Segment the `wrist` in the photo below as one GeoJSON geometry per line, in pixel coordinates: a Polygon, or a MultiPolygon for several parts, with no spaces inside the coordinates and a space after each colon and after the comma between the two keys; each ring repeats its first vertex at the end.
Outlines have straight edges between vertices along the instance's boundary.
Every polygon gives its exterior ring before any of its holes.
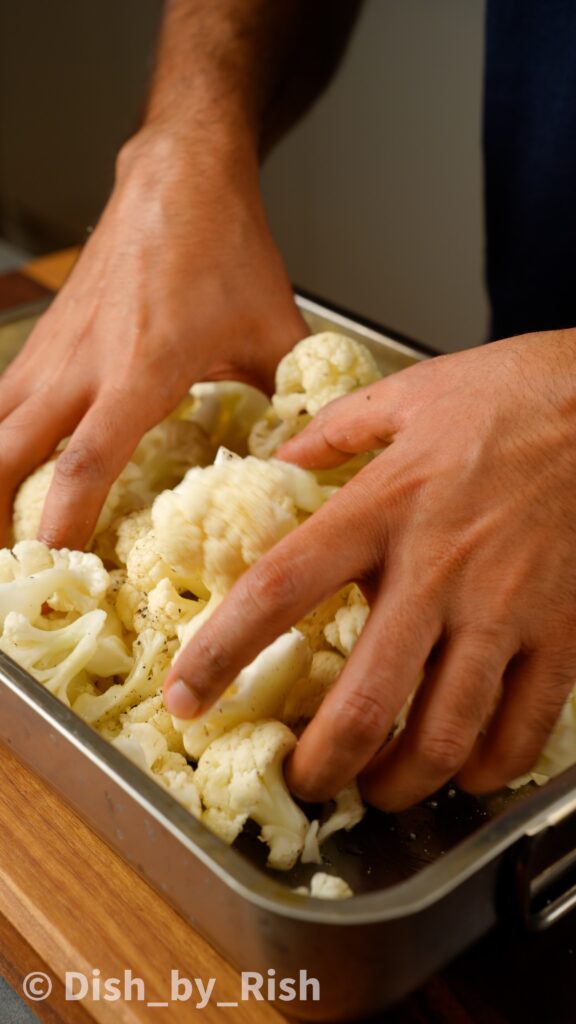
{"type": "Polygon", "coordinates": [[[146,180],[150,188],[166,187],[172,190],[181,187],[189,191],[191,182],[198,188],[246,190],[259,194],[259,165],[257,148],[249,133],[244,130],[239,122],[229,126],[214,126],[210,131],[198,122],[177,116],[170,120],[148,120],[121,148],[116,159],[115,188],[121,189],[135,179],[146,180]]]}

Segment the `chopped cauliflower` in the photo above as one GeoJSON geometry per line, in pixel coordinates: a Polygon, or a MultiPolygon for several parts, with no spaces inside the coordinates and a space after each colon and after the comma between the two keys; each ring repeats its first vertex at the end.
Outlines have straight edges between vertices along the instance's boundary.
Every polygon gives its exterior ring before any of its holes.
{"type": "Polygon", "coordinates": [[[330,488],[322,488],[309,471],[277,461],[263,462],[253,457],[228,459],[224,457],[205,469],[192,469],[174,490],[164,492],[154,502],[152,513],[156,550],[173,571],[184,578],[200,576],[211,595],[224,596],[241,574],[263,554],[299,524],[303,513],[309,514],[318,509],[332,492],[330,488]]]}
{"type": "Polygon", "coordinates": [[[60,612],[75,611],[82,613],[92,610],[98,606],[103,599],[109,584],[109,576],[98,557],[92,554],[64,549],[57,551],[50,549],[38,541],[21,541],[12,550],[4,549],[0,552],[0,626],[9,612],[18,612],[26,617],[30,622],[38,624],[44,605],[49,605],[51,610],[60,612]]]}
{"type": "Polygon", "coordinates": [[[369,614],[369,606],[358,587],[354,585],[350,589],[347,595],[346,605],[338,609],[333,620],[326,625],[324,629],[325,638],[332,647],[336,648],[346,657],[350,655],[363,629],[369,614]]]}
{"type": "Polygon", "coordinates": [[[117,559],[122,566],[126,566],[129,554],[135,543],[148,534],[152,527],[151,509],[149,507],[132,512],[116,521],[116,535],[115,554],[117,559]]]}
{"type": "Polygon", "coordinates": [[[131,670],[125,681],[111,685],[105,692],[95,695],[88,693],[81,694],[73,705],[73,710],[86,721],[94,725],[114,716],[157,693],[162,684],[171,662],[175,648],[161,632],[149,629],[141,633],[135,641],[133,650],[134,658],[131,670]]]}
{"type": "Polygon", "coordinates": [[[205,809],[201,821],[228,843],[233,843],[249,818],[261,827],[260,838],[270,846],[268,866],[281,870],[289,870],[301,854],[309,827],[309,821],[290,795],[283,776],[283,760],[296,744],[296,738],[289,728],[278,721],[245,722],[212,742],[201,757],[195,775],[195,781],[205,809]]]}
{"type": "Polygon", "coordinates": [[[311,877],[310,886],[301,886],[294,889],[293,892],[299,895],[307,896],[320,899],[346,899],[352,897],[354,893],[350,886],[341,877],[328,874],[324,872],[317,872],[311,877]]]}
{"type": "Polygon", "coordinates": [[[276,371],[275,392],[271,402],[279,417],[284,420],[290,420],[303,413],[313,416],[325,405],[337,398],[381,379],[381,374],[371,354],[365,346],[344,335],[333,332],[324,332],[301,340],[281,361],[276,371]]]}
{"type": "Polygon", "coordinates": [[[66,704],[70,704],[77,689],[85,689],[89,684],[88,666],[96,656],[99,637],[105,624],[106,615],[103,610],[95,609],[84,614],[74,621],[56,630],[45,630],[32,625],[26,616],[18,612],[11,612],[6,616],[0,643],[0,649],[14,660],[66,704]]]}
{"type": "Polygon", "coordinates": [[[247,446],[248,437],[255,423],[264,415],[271,403],[259,389],[243,382],[231,381],[198,382],[191,387],[192,407],[188,415],[202,428],[215,448],[222,446],[232,449],[242,456],[248,453],[247,446]]]}
{"type": "Polygon", "coordinates": [[[339,676],[345,664],[345,659],[338,652],[321,650],[313,654],[309,674],[300,678],[288,693],[280,716],[283,721],[293,728],[301,721],[307,721],[313,718],[325,697],[332,687],[339,676]]]}
{"type": "Polygon", "coordinates": [[[193,769],[181,754],[170,750],[166,736],[159,728],[150,721],[146,722],[127,721],[119,733],[111,740],[112,744],[148,775],[161,785],[197,818],[201,818],[202,810],[200,798],[195,782],[193,769]]]}
{"type": "Polygon", "coordinates": [[[289,633],[282,635],[260,653],[254,661],[243,670],[214,705],[203,714],[192,720],[174,719],[175,727],[182,732],[185,749],[192,758],[198,759],[210,743],[225,732],[242,723],[278,717],[286,695],[294,684],[307,676],[311,661],[311,654],[305,638],[295,629],[289,633]]]}
{"type": "MultiPolygon", "coordinates": [[[[264,459],[269,459],[280,445],[302,430],[316,413],[329,402],[381,378],[377,365],[367,348],[347,336],[331,332],[324,332],[301,340],[281,361],[276,372],[275,391],[271,406],[255,424],[249,437],[249,449],[252,454],[264,459]]],[[[355,456],[353,468],[348,464],[324,475],[324,481],[340,485],[369,461],[370,455],[355,456]]]]}

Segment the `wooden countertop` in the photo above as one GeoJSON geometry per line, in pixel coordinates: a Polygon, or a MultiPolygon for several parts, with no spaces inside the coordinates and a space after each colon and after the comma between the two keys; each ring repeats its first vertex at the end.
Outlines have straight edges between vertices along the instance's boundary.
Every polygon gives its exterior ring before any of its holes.
{"type": "MultiPolygon", "coordinates": [[[[23,978],[31,972],[43,972],[51,978],[52,992],[47,1002],[29,1002],[40,1020],[56,1024],[87,1024],[91,1021],[133,1024],[187,1019],[178,1003],[160,1010],[139,1002],[110,1002],[94,999],[92,991],[80,1002],[65,1001],[62,980],[66,971],[79,971],[91,977],[94,968],[110,978],[129,968],[145,982],[147,1002],[166,999],[171,969],[178,968],[185,977],[217,978],[218,1001],[236,1001],[239,991],[239,975],[208,944],[68,808],[66,804],[4,748],[0,749],[0,972],[21,994],[23,978]]],[[[474,948],[394,1010],[380,1016],[378,1024],[575,1024],[576,1014],[576,914],[544,937],[514,935],[501,929],[474,948]]],[[[50,294],[65,278],[76,256],[76,249],[34,262],[19,273],[0,278],[0,310],[50,294]]],[[[253,1002],[238,1006],[232,1014],[211,1002],[203,1011],[205,1021],[262,1024],[282,1024],[286,1019],[268,1004],[253,1002]]]]}

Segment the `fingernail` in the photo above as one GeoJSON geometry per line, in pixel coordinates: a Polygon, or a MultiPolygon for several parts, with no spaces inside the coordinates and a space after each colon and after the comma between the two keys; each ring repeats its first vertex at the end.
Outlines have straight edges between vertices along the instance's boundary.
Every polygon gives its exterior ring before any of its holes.
{"type": "Polygon", "coordinates": [[[164,701],[168,711],[178,717],[185,718],[191,718],[195,716],[201,707],[201,702],[195,695],[187,684],[181,679],[177,679],[170,685],[165,694],[164,701]]]}

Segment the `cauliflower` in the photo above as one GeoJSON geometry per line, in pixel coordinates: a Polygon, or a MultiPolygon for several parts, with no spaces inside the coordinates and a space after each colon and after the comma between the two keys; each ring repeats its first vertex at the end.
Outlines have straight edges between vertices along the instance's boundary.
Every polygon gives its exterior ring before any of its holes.
{"type": "Polygon", "coordinates": [[[95,609],[103,599],[109,584],[109,575],[96,555],[64,549],[54,552],[38,541],[22,541],[11,550],[3,549],[0,554],[0,627],[10,612],[18,612],[37,625],[44,605],[49,605],[52,610],[62,612],[75,611],[82,613],[95,609]]]}
{"type": "Polygon", "coordinates": [[[195,598],[189,599],[180,595],[169,579],[162,579],[148,594],[141,590],[128,578],[119,589],[116,608],[122,622],[127,629],[139,633],[149,628],[162,631],[168,639],[176,638],[178,627],[188,622],[205,607],[205,603],[195,598]]]}
{"type": "Polygon", "coordinates": [[[275,717],[279,714],[286,695],[295,682],[307,676],[311,660],[309,648],[305,639],[296,629],[283,635],[262,651],[254,661],[243,670],[215,704],[203,714],[192,720],[174,719],[174,726],[182,732],[184,746],[191,758],[198,759],[210,743],[225,732],[242,723],[275,717]]]}
{"type": "Polygon", "coordinates": [[[369,614],[369,607],[361,592],[357,586],[353,585],[348,592],[345,606],[340,608],[336,613],[334,619],[325,626],[324,631],[325,638],[331,646],[337,648],[345,657],[350,655],[363,629],[369,614]]]}
{"type": "Polygon", "coordinates": [[[200,798],[194,779],[194,771],[181,754],[169,750],[166,735],[152,722],[138,722],[126,721],[119,734],[111,740],[112,744],[148,775],[161,785],[197,818],[201,818],[202,810],[200,798]]]}
{"type": "Polygon", "coordinates": [[[329,488],[322,488],[308,471],[277,461],[265,463],[255,458],[227,458],[224,452],[212,467],[192,469],[174,490],[165,492],[155,500],[152,511],[156,550],[173,571],[185,579],[200,577],[212,596],[223,597],[242,573],[279,540],[298,525],[304,513],[308,514],[316,510],[332,492],[329,488]]]}
{"type": "Polygon", "coordinates": [[[201,820],[213,831],[227,842],[232,843],[240,833],[249,817],[261,827],[260,839],[270,846],[268,866],[280,870],[290,870],[302,852],[309,826],[306,816],[293,800],[284,781],[282,766],[284,759],[296,744],[296,737],[285,725],[276,721],[263,721],[254,723],[243,723],[212,742],[201,756],[195,775],[195,781],[205,809],[201,820]]]}
{"type": "MultiPolygon", "coordinates": [[[[106,613],[100,609],[95,609],[57,630],[45,630],[32,625],[26,616],[18,612],[11,612],[6,616],[0,643],[0,649],[14,660],[66,704],[71,704],[77,690],[90,688],[90,668],[100,667],[97,662],[98,639],[105,625],[106,613]]],[[[125,661],[121,655],[117,668],[125,671],[125,661]]]]}
{"type": "Polygon", "coordinates": [[[124,682],[112,685],[102,693],[94,695],[89,693],[81,694],[73,704],[73,710],[90,724],[100,723],[116,715],[144,699],[157,693],[163,682],[175,650],[174,644],[170,644],[163,633],[149,629],[141,633],[134,643],[133,651],[134,659],[131,671],[124,682]]]}
{"type": "Polygon", "coordinates": [[[255,423],[264,415],[270,404],[266,396],[256,388],[243,382],[231,381],[214,381],[194,384],[189,392],[193,400],[192,409],[188,414],[204,431],[214,446],[231,448],[240,455],[247,455],[247,439],[255,423]]]}
{"type": "Polygon", "coordinates": [[[320,845],[335,833],[342,830],[349,831],[362,820],[365,814],[365,807],[362,801],[356,782],[352,782],[338,793],[334,799],[335,807],[332,813],[324,823],[320,825],[318,832],[318,841],[320,845]]]}
{"type": "MultiPolygon", "coordinates": [[[[281,360],[276,373],[276,388],[271,405],[260,420],[255,423],[249,438],[249,453],[264,459],[270,458],[279,446],[304,428],[313,416],[325,405],[335,399],[380,379],[381,375],[372,356],[366,347],[346,336],[331,332],[326,332],[303,339],[281,360]]],[[[370,460],[371,455],[360,455],[334,470],[324,471],[319,476],[324,482],[341,485],[370,460]]]]}
{"type": "Polygon", "coordinates": [[[337,652],[320,650],[313,655],[309,674],[302,676],[289,691],[286,697],[282,711],[279,717],[287,724],[292,727],[296,726],[298,722],[307,721],[313,718],[320,706],[324,698],[334,684],[345,664],[345,659],[337,652]]]}
{"type": "Polygon", "coordinates": [[[108,718],[102,723],[96,727],[100,734],[110,741],[114,740],[125,727],[135,724],[150,723],[164,736],[169,751],[178,753],[185,756],[181,733],[177,731],[173,724],[171,716],[164,704],[161,690],[159,692],[141,701],[132,707],[121,713],[115,718],[108,718]]]}
{"type": "Polygon", "coordinates": [[[130,552],[135,543],[140,540],[149,533],[152,527],[151,508],[146,508],[132,512],[118,520],[116,526],[116,535],[115,554],[117,559],[122,566],[126,566],[130,552]]]}
{"type": "Polygon", "coordinates": [[[291,420],[303,413],[313,416],[325,405],[337,398],[380,379],[381,374],[371,354],[365,346],[344,335],[333,332],[324,332],[301,340],[282,360],[277,369],[272,406],[281,420],[291,420]]]}
{"type": "Polygon", "coordinates": [[[354,894],[350,886],[342,878],[322,872],[317,872],[311,877],[310,886],[301,886],[294,889],[293,892],[299,895],[307,896],[320,899],[346,899],[352,897],[354,894]]]}

